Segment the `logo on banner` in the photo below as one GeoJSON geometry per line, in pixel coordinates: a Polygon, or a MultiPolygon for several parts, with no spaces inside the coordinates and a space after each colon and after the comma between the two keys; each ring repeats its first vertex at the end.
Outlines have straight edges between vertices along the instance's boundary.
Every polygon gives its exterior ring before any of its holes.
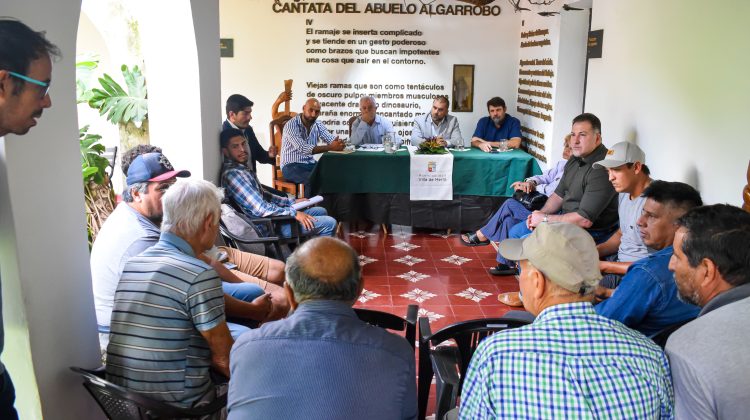
{"type": "Polygon", "coordinates": [[[436,168],[437,165],[435,161],[429,161],[427,165],[427,168],[428,172],[435,172],[436,168]]]}

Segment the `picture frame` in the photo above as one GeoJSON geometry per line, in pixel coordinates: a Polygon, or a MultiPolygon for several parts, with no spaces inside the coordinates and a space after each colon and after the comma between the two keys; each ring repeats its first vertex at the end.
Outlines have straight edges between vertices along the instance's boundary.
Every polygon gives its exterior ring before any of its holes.
{"type": "Polygon", "coordinates": [[[453,68],[451,112],[473,112],[474,86],[474,65],[466,64],[454,64],[453,68]]]}

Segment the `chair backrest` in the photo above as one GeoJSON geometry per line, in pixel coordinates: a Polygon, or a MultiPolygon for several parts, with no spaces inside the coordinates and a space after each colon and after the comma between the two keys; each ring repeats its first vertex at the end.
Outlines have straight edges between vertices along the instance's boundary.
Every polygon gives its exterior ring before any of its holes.
{"type": "Polygon", "coordinates": [[[283,179],[280,164],[280,159],[282,146],[283,130],[284,126],[292,117],[289,115],[283,115],[276,119],[272,120],[269,124],[270,138],[277,150],[277,154],[275,159],[273,171],[273,178],[274,184],[277,179],[283,179]]]}
{"type": "Polygon", "coordinates": [[[360,320],[371,325],[394,331],[404,331],[404,337],[414,349],[416,342],[416,326],[418,311],[418,305],[408,305],[405,318],[386,312],[362,308],[354,308],[355,312],[360,320]]]}
{"type": "Polygon", "coordinates": [[[114,146],[115,147],[110,147],[106,148],[104,152],[103,151],[102,156],[108,160],[109,166],[108,174],[111,180],[113,175],[116,162],[118,147],[114,146]]]}
{"type": "Polygon", "coordinates": [[[663,349],[664,349],[668,340],[669,336],[681,327],[687,323],[692,321],[694,319],[689,319],[684,321],[671,325],[661,330],[651,337],[652,340],[663,349]]]}
{"type": "Polygon", "coordinates": [[[350,117],[348,121],[348,135],[350,139],[352,135],[352,127],[353,123],[359,116],[360,115],[355,115],[351,117],[350,117]]]}
{"type": "Polygon", "coordinates": [[[100,368],[96,370],[91,370],[75,367],[69,368],[83,377],[84,381],[84,386],[105,413],[109,419],[115,420],[186,418],[198,418],[216,412],[226,405],[226,395],[218,398],[209,404],[199,407],[190,409],[178,407],[146,397],[141,394],[112,383],[104,379],[104,370],[100,368]]]}
{"type": "Polygon", "coordinates": [[[225,242],[232,247],[243,251],[265,256],[265,246],[261,244],[243,244],[233,238],[251,240],[260,238],[261,236],[256,227],[250,222],[245,219],[229,204],[221,204],[221,228],[225,229],[224,236],[225,242]]]}
{"type": "MultiPolygon", "coordinates": [[[[454,341],[458,350],[460,359],[458,367],[460,375],[460,381],[459,392],[462,385],[465,374],[472,356],[480,342],[485,338],[495,333],[508,329],[520,327],[528,324],[528,322],[523,320],[504,318],[486,318],[459,322],[445,327],[429,336],[421,338],[420,349],[423,341],[427,350],[432,346],[436,346],[450,340],[454,341]]],[[[420,318],[419,322],[421,331],[423,322],[429,323],[428,318],[420,318]]]]}

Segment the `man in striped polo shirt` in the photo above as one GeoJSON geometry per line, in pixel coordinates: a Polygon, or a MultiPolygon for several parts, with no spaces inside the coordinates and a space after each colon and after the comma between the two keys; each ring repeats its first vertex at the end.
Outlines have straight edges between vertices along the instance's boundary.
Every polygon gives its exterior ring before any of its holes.
{"type": "Polygon", "coordinates": [[[229,378],[229,354],[233,341],[225,321],[224,302],[221,281],[212,267],[197,257],[212,246],[218,231],[222,191],[206,180],[188,180],[174,184],[163,196],[163,222],[159,242],[139,255],[130,259],[126,265],[117,288],[112,316],[110,340],[108,348],[107,379],[114,383],[148,395],[152,398],[188,407],[199,401],[210,401],[216,394],[209,373],[210,366],[229,378]]]}
{"type": "Polygon", "coordinates": [[[303,112],[285,123],[283,132],[280,164],[284,178],[291,182],[304,184],[305,195],[309,197],[310,191],[308,180],[316,162],[312,155],[329,151],[339,151],[344,149],[344,142],[329,132],[321,122],[317,121],[321,108],[319,101],[314,98],[309,98],[303,107],[303,112]]]}
{"type": "Polygon", "coordinates": [[[499,250],[506,258],[521,262],[520,286],[525,308],[536,317],[532,324],[492,335],[480,343],[471,360],[464,384],[460,412],[461,419],[518,418],[629,418],[645,419],[672,418],[674,399],[667,358],[658,346],[641,334],[616,321],[597,315],[591,303],[594,290],[600,279],[598,255],[593,238],[579,226],[567,223],[540,223],[527,239],[512,239],[501,242],[499,250]]]}

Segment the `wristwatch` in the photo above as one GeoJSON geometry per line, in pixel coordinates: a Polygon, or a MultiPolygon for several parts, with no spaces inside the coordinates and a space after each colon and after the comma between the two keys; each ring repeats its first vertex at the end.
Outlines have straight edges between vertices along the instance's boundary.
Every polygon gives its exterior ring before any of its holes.
{"type": "Polygon", "coordinates": [[[548,216],[546,213],[542,221],[542,222],[547,223],[548,221],[548,216]]]}

